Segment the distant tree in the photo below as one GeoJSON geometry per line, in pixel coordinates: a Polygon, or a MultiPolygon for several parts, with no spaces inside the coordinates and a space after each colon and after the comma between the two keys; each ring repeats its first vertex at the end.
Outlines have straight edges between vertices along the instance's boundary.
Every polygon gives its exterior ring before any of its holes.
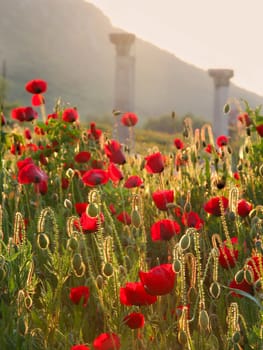
{"type": "Polygon", "coordinates": [[[190,117],[192,119],[193,123],[193,129],[200,128],[206,121],[200,117],[197,117],[190,114],[188,114],[182,117],[177,116],[174,112],[170,115],[165,115],[158,118],[154,118],[148,119],[146,123],[143,126],[144,129],[155,131],[163,132],[171,134],[177,133],[181,133],[183,130],[183,121],[186,117],[190,117]]]}

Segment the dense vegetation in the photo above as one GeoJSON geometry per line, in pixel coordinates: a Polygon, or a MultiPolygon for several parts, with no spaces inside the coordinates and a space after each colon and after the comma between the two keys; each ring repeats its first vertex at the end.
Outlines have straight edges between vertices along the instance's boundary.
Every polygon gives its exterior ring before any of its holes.
{"type": "MultiPolygon", "coordinates": [[[[29,81],[25,89],[32,94],[34,107],[19,107],[11,110],[12,126],[6,123],[7,116],[1,115],[1,146],[0,267],[0,349],[17,349],[132,350],[219,349],[262,349],[263,310],[262,297],[263,266],[262,247],[263,223],[262,184],[263,119],[259,108],[254,110],[245,104],[243,113],[239,117],[238,150],[234,155],[230,138],[222,134],[215,142],[210,125],[206,125],[194,130],[191,119],[186,118],[182,135],[164,135],[161,149],[155,144],[140,145],[139,136],[144,134],[136,130],[137,116],[132,113],[121,114],[120,120],[135,136],[135,146],[131,138],[124,147],[111,138],[111,130],[102,130],[92,120],[88,126],[80,125],[78,111],[59,101],[51,114],[46,112],[43,95],[47,87],[44,81],[29,81]]],[[[162,138],[160,134],[147,134],[156,137],[155,143],[162,138]]]]}

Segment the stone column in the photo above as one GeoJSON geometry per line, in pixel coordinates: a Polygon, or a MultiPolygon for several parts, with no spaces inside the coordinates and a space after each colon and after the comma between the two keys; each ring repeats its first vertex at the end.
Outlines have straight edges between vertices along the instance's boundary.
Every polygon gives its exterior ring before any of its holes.
{"type": "Polygon", "coordinates": [[[227,101],[228,97],[228,92],[230,79],[232,78],[234,74],[233,70],[229,69],[209,69],[208,72],[210,76],[214,79],[214,105],[213,126],[213,130],[215,137],[222,135],[229,136],[229,121],[228,116],[223,114],[223,108],[227,101]]]}
{"type": "Polygon", "coordinates": [[[115,81],[115,88],[114,109],[121,112],[116,118],[117,118],[116,124],[114,132],[114,137],[118,139],[119,142],[128,144],[129,132],[129,128],[122,125],[120,121],[122,114],[126,112],[134,112],[134,79],[135,57],[130,55],[130,51],[131,47],[135,40],[135,35],[128,33],[111,33],[109,36],[111,42],[115,45],[116,51],[115,81]]]}

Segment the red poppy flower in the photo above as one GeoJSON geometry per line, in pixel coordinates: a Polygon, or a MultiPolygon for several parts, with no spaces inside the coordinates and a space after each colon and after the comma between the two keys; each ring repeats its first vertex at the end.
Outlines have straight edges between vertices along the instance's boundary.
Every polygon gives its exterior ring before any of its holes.
{"type": "Polygon", "coordinates": [[[31,142],[29,143],[28,143],[24,146],[26,150],[29,150],[30,152],[34,152],[38,151],[39,147],[35,144],[31,142]]]}
{"type": "Polygon", "coordinates": [[[62,178],[61,183],[62,190],[63,188],[64,190],[68,188],[69,186],[69,180],[66,178],[62,178]]]}
{"type": "Polygon", "coordinates": [[[102,160],[93,159],[91,163],[91,167],[94,169],[103,169],[103,168],[105,164],[106,163],[102,160]]]}
{"type": "Polygon", "coordinates": [[[252,122],[248,114],[249,113],[244,112],[246,113],[240,113],[242,114],[238,115],[237,119],[243,124],[248,127],[249,126],[253,123],[252,122]]]}
{"type": "Polygon", "coordinates": [[[110,211],[112,215],[116,215],[117,213],[115,207],[113,203],[112,202],[109,206],[110,211]]]}
{"type": "Polygon", "coordinates": [[[35,185],[35,191],[36,193],[40,193],[41,195],[45,195],[48,191],[48,185],[47,180],[46,182],[45,180],[38,183],[33,184],[35,185]]]}
{"type": "Polygon", "coordinates": [[[225,212],[228,207],[228,199],[223,196],[219,197],[215,197],[211,198],[208,202],[206,202],[204,206],[204,210],[208,213],[216,216],[220,216],[221,214],[220,205],[220,201],[222,201],[222,202],[224,210],[225,212]]]}
{"type": "Polygon", "coordinates": [[[151,228],[151,237],[153,241],[168,240],[170,240],[175,234],[179,234],[180,232],[180,227],[178,223],[169,219],[163,219],[153,224],[151,228]]]}
{"type": "Polygon", "coordinates": [[[33,94],[31,101],[33,106],[41,106],[39,105],[45,104],[45,99],[43,95],[39,94],[35,94],[34,96],[33,94]]]}
{"type": "MultiPolygon", "coordinates": [[[[253,286],[246,281],[245,278],[241,283],[237,283],[234,278],[230,283],[229,286],[231,288],[240,290],[250,294],[254,293],[253,292],[253,286]]],[[[243,298],[243,295],[240,294],[233,291],[231,294],[234,298],[235,297],[243,298]]]]}
{"type": "Polygon", "coordinates": [[[90,152],[85,151],[81,151],[83,152],[78,152],[80,153],[76,154],[74,158],[77,163],[84,163],[88,162],[91,156],[90,152]]]}
{"type": "Polygon", "coordinates": [[[79,116],[76,108],[67,108],[69,109],[65,109],[62,115],[62,117],[63,121],[73,123],[71,122],[76,122],[74,121],[78,120],[79,116]]]}
{"type": "Polygon", "coordinates": [[[85,184],[90,187],[93,187],[97,185],[102,185],[107,183],[109,179],[109,173],[106,171],[102,169],[92,169],[88,171],[83,175],[82,180],[84,183],[85,184]]]}
{"type": "Polygon", "coordinates": [[[102,135],[102,131],[101,130],[96,128],[96,124],[93,122],[91,123],[90,124],[90,128],[87,132],[88,134],[88,138],[91,139],[96,140],[94,141],[99,141],[102,135]]]}
{"type": "Polygon", "coordinates": [[[131,127],[136,125],[138,121],[138,118],[136,114],[129,112],[128,112],[124,114],[121,119],[121,122],[124,126],[131,127]]]}
{"type": "Polygon", "coordinates": [[[31,132],[30,129],[26,128],[24,131],[24,135],[27,140],[31,140],[32,138],[31,132]]]}
{"type": "Polygon", "coordinates": [[[218,146],[218,147],[222,147],[228,144],[228,142],[229,138],[227,136],[223,135],[222,135],[218,137],[216,141],[216,142],[218,146]]]}
{"type": "Polygon", "coordinates": [[[43,130],[44,129],[38,126],[35,126],[34,128],[34,132],[38,135],[45,135],[45,131],[43,130]]]}
{"type": "Polygon", "coordinates": [[[2,126],[6,125],[6,119],[4,115],[2,114],[4,113],[0,113],[1,117],[1,124],[2,126]]]}
{"type": "Polygon", "coordinates": [[[145,305],[149,305],[153,304],[157,301],[157,297],[152,295],[148,294],[144,288],[143,284],[140,282],[127,282],[125,286],[120,288],[120,300],[121,304],[129,306],[134,305],[138,306],[145,305]]]}
{"type": "Polygon", "coordinates": [[[132,188],[141,186],[143,184],[143,180],[138,176],[136,175],[132,175],[134,176],[131,176],[125,181],[124,186],[126,188],[132,188]]]}
{"type": "Polygon", "coordinates": [[[206,152],[210,154],[212,153],[213,147],[211,144],[208,144],[205,149],[206,152]]]}
{"type": "MultiPolygon", "coordinates": [[[[80,220],[80,224],[82,228],[84,234],[97,232],[99,223],[99,218],[97,217],[92,217],[88,215],[87,215],[86,211],[81,214],[80,220]]],[[[104,216],[101,212],[100,214],[100,223],[103,223],[104,221],[104,216]]]]}
{"type": "Polygon", "coordinates": [[[108,171],[110,179],[114,182],[118,182],[123,179],[123,175],[121,171],[114,163],[110,163],[108,167],[108,171]]]}
{"type": "Polygon", "coordinates": [[[263,136],[263,124],[259,124],[261,125],[256,126],[256,129],[258,133],[262,138],[263,136]]]}
{"type": "Polygon", "coordinates": [[[238,172],[234,172],[233,175],[233,176],[236,180],[240,180],[240,177],[238,172]]]}
{"type": "Polygon", "coordinates": [[[121,164],[119,165],[126,163],[126,160],[124,155],[121,149],[121,147],[120,143],[115,140],[111,140],[109,143],[105,144],[104,149],[106,154],[110,161],[111,162],[118,164],[121,164]]]}
{"type": "Polygon", "coordinates": [[[52,113],[47,116],[47,120],[54,119],[58,119],[59,117],[57,113],[55,112],[53,113],[52,113]]]}
{"type": "Polygon", "coordinates": [[[31,158],[28,158],[23,161],[18,161],[17,165],[19,169],[18,176],[18,182],[22,184],[36,183],[47,182],[48,178],[47,174],[37,166],[34,164],[31,158]]]}
{"type": "Polygon", "coordinates": [[[238,201],[237,211],[239,216],[244,217],[248,216],[253,207],[252,204],[243,199],[242,199],[238,201]]]}
{"type": "Polygon", "coordinates": [[[158,153],[155,153],[146,157],[145,158],[146,161],[145,168],[149,173],[161,173],[164,169],[164,160],[163,156],[160,152],[156,152],[158,153]]]}
{"type": "Polygon", "coordinates": [[[121,222],[126,225],[130,225],[131,223],[131,218],[129,214],[126,212],[124,211],[122,212],[118,215],[116,216],[117,220],[121,222]]]}
{"type": "Polygon", "coordinates": [[[46,81],[45,81],[41,79],[33,79],[35,80],[28,81],[25,86],[26,91],[33,94],[38,94],[45,93],[47,89],[47,85],[46,81]]]}
{"type": "Polygon", "coordinates": [[[254,278],[254,282],[255,282],[260,278],[262,278],[263,274],[263,257],[261,256],[253,256],[248,260],[247,265],[251,267],[253,272],[254,278]]]}
{"type": "Polygon", "coordinates": [[[75,203],[75,207],[76,211],[80,217],[84,212],[85,212],[88,205],[87,203],[83,202],[78,202],[80,203],[75,203]]]}
{"type": "Polygon", "coordinates": [[[80,344],[72,346],[70,350],[90,350],[90,348],[83,344],[80,344]]]}
{"type": "Polygon", "coordinates": [[[152,195],[152,198],[156,206],[159,210],[167,210],[167,204],[169,203],[173,203],[174,199],[174,191],[172,190],[157,190],[159,191],[155,191],[152,195]]]}
{"type": "Polygon", "coordinates": [[[136,312],[134,312],[124,317],[124,322],[129,328],[134,329],[142,328],[144,326],[145,320],[144,316],[142,313],[136,312]]]}
{"type": "Polygon", "coordinates": [[[154,267],[148,272],[139,271],[139,276],[142,283],[146,291],[151,295],[155,295],[155,296],[168,294],[173,290],[175,282],[176,275],[173,269],[171,264],[163,264],[154,267]]]}
{"type": "Polygon", "coordinates": [[[199,216],[196,212],[190,211],[192,212],[187,213],[186,211],[182,216],[182,222],[184,226],[189,227],[193,227],[197,229],[197,230],[201,229],[204,223],[204,222],[199,216]]]}
{"type": "Polygon", "coordinates": [[[83,307],[87,306],[88,300],[90,295],[90,291],[88,287],[86,286],[77,286],[79,287],[71,288],[70,290],[70,294],[69,296],[71,300],[74,304],[79,304],[81,301],[83,306],[83,307]]]}
{"type": "Polygon", "coordinates": [[[31,121],[37,118],[38,116],[37,112],[32,109],[32,107],[17,107],[11,111],[11,117],[16,120],[21,121],[19,122],[31,121]]]}
{"type": "Polygon", "coordinates": [[[116,350],[120,349],[121,346],[119,336],[114,333],[102,333],[94,340],[93,344],[94,350],[116,350]]]}
{"type": "Polygon", "coordinates": [[[34,164],[33,160],[30,156],[29,158],[26,158],[22,160],[17,161],[17,165],[18,169],[21,169],[25,166],[29,164],[34,164]]]}
{"type": "Polygon", "coordinates": [[[184,144],[181,139],[177,138],[175,140],[174,138],[174,143],[175,147],[179,150],[184,148],[184,144]]]}
{"type": "Polygon", "coordinates": [[[232,237],[231,240],[233,247],[229,247],[227,241],[224,241],[222,246],[219,249],[219,262],[222,267],[227,269],[230,267],[235,267],[238,257],[238,251],[235,247],[239,246],[238,245],[238,238],[236,237],[232,237]]]}
{"type": "Polygon", "coordinates": [[[11,154],[16,155],[20,155],[22,154],[24,150],[24,146],[21,143],[17,142],[13,144],[12,144],[10,148],[10,150],[11,154]]]}

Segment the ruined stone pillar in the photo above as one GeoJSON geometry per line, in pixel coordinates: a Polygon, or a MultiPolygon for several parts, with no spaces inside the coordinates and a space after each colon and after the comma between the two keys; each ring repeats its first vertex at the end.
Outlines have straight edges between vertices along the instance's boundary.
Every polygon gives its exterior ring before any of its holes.
{"type": "Polygon", "coordinates": [[[116,115],[115,118],[117,118],[116,124],[114,132],[114,137],[118,139],[119,142],[123,143],[127,143],[129,136],[129,128],[122,125],[120,121],[122,114],[126,112],[134,112],[134,79],[135,57],[130,55],[130,51],[131,47],[135,40],[135,35],[128,33],[111,33],[109,36],[111,42],[115,45],[116,51],[115,81],[115,88],[114,109],[119,111],[122,113],[120,115],[116,115]]]}
{"type": "Polygon", "coordinates": [[[213,78],[214,82],[214,106],[213,125],[213,130],[215,137],[222,135],[229,136],[229,123],[228,116],[223,114],[223,108],[227,101],[228,97],[228,92],[230,79],[232,78],[234,74],[233,70],[229,69],[209,69],[208,71],[209,75],[213,78]]]}

